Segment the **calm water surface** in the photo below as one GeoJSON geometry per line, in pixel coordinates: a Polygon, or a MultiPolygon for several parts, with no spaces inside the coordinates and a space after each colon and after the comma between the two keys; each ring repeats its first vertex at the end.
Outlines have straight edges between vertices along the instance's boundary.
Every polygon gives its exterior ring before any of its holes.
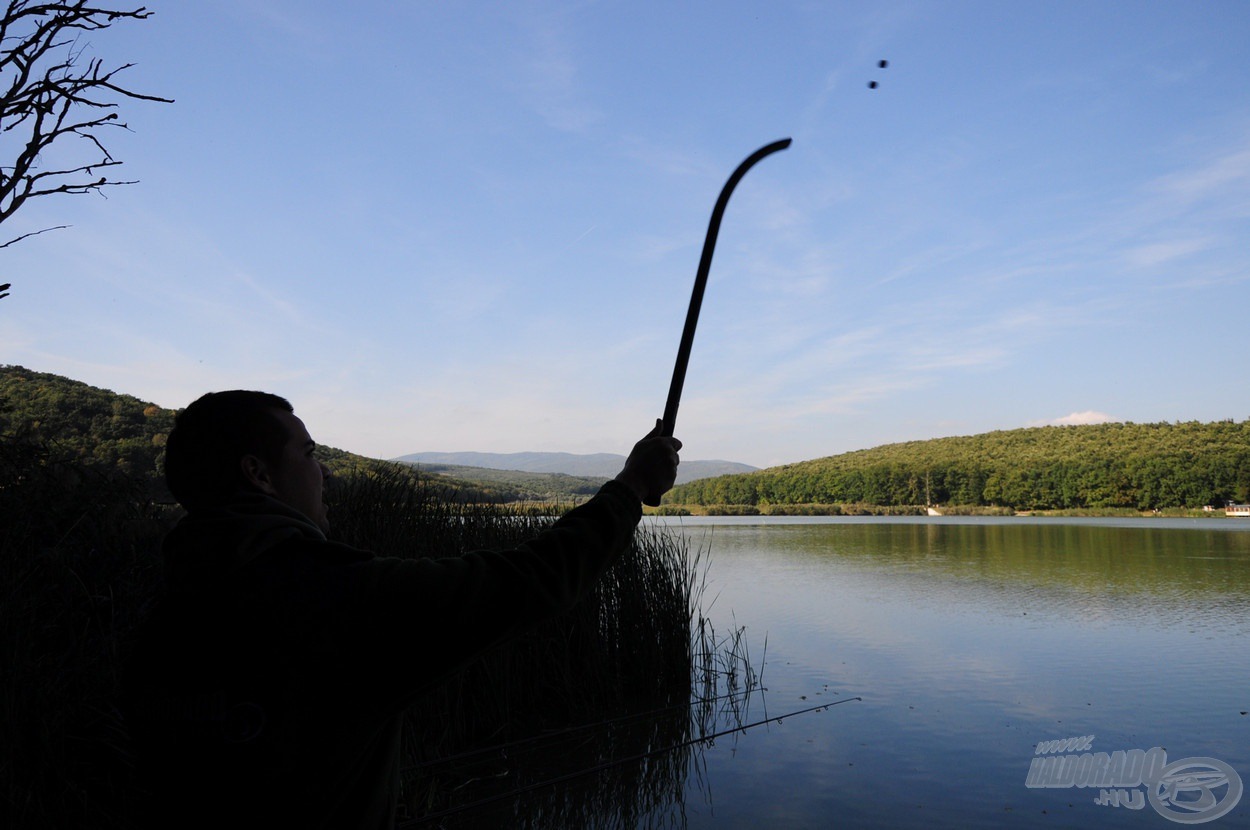
{"type": "MultiPolygon", "coordinates": [[[[1178,826],[1147,804],[1140,810],[1097,805],[1098,789],[1025,787],[1037,742],[1093,734],[1092,752],[1164,747],[1169,762],[1201,755],[1229,763],[1250,787],[1250,537],[1250,523],[1227,520],[890,519],[690,518],[661,521],[710,551],[705,602],[719,629],[745,625],[753,659],[764,656],[763,697],[752,700],[749,721],[857,695],[863,699],[720,740],[701,756],[706,767],[689,788],[686,815],[691,828],[832,827],[1094,827],[1161,828],[1178,826]]],[[[1232,811],[1208,824],[1213,828],[1250,828],[1249,793],[1232,811]]]]}

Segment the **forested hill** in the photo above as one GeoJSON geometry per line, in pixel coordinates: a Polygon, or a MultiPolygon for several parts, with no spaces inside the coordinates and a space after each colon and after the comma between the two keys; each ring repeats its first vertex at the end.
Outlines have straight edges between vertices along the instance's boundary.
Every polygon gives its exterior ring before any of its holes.
{"type": "MultiPolygon", "coordinates": [[[[35,448],[53,463],[67,464],[142,482],[151,496],[161,501],[172,499],[165,487],[160,465],[166,440],[177,412],[162,406],[54,374],[35,372],[20,366],[0,365],[0,487],[4,486],[3,477],[20,468],[18,454],[35,448]]],[[[503,502],[550,499],[553,495],[532,482],[514,483],[466,481],[447,476],[426,479],[428,486],[446,499],[477,502],[503,502]]],[[[399,465],[319,445],[315,454],[337,475],[353,471],[374,471],[399,465]]],[[[567,497],[562,490],[555,495],[567,497]]]]}
{"type": "MultiPolygon", "coordinates": [[[[6,476],[19,475],[21,454],[35,452],[52,463],[87,468],[102,474],[141,482],[149,495],[159,501],[172,500],[163,480],[162,460],[165,442],[173,424],[176,410],[54,374],[33,371],[20,366],[0,365],[0,488],[5,486],[6,476]]],[[[552,473],[499,472],[495,470],[425,465],[418,471],[407,465],[362,456],[319,444],[315,454],[337,477],[356,472],[371,474],[384,471],[419,477],[425,488],[443,500],[474,503],[575,502],[591,496],[608,476],[584,478],[552,473]]]]}
{"type": "Polygon", "coordinates": [[[1212,505],[1250,500],[1250,421],[1209,423],[1111,424],[1031,428],[889,445],[740,475],[723,476],[678,486],[664,499],[668,503],[693,505],[841,504],[1002,506],[1022,510],[1121,508],[1145,510],[1212,505]]]}
{"type": "MultiPolygon", "coordinates": [[[[1107,508],[1159,509],[1250,502],[1250,421],[1213,423],[1119,424],[1033,428],[891,445],[744,474],[721,476],[678,485],[664,500],[669,503],[696,505],[836,504],[1005,506],[1019,510],[1107,508]]],[[[164,489],[158,465],[175,411],[56,375],[36,372],[17,366],[0,366],[0,450],[31,442],[55,447],[57,456],[148,482],[155,495],[164,489]]],[[[552,483],[458,480],[460,469],[448,477],[439,476],[430,483],[463,499],[486,501],[533,500],[551,496],[552,483]]],[[[337,472],[388,463],[321,446],[317,454],[337,472]]]]}
{"type": "Polygon", "coordinates": [[[174,411],[148,402],[52,374],[35,372],[19,366],[0,366],[0,437],[6,450],[15,451],[20,446],[42,446],[48,448],[56,462],[87,465],[109,474],[145,480],[155,492],[163,486],[157,471],[157,459],[163,451],[165,440],[173,425],[174,411]]]}

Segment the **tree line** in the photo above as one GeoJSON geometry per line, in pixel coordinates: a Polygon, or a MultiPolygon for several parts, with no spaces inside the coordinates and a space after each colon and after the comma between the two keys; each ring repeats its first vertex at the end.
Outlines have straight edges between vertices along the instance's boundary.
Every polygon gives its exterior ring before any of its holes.
{"type": "Polygon", "coordinates": [[[935,504],[1037,510],[1197,508],[1250,501],[1250,420],[1208,423],[1120,423],[1016,429],[969,436],[900,443],[738,475],[725,476],[682,484],[669,493],[665,502],[692,505],[729,505],[866,504],[890,506],[935,504]]]}
{"type": "MultiPolygon", "coordinates": [[[[173,428],[176,410],[50,373],[35,372],[20,366],[0,365],[0,438],[8,448],[33,447],[50,463],[91,470],[97,474],[138,482],[155,501],[173,501],[164,482],[163,453],[168,434],[173,428]]],[[[466,468],[432,470],[370,458],[319,444],[315,454],[338,477],[408,475],[438,500],[484,504],[507,504],[519,502],[576,501],[592,493],[587,480],[568,476],[481,471],[476,477],[466,468]]]]}
{"type": "MultiPolygon", "coordinates": [[[[1040,510],[1197,508],[1250,501],[1250,420],[1208,423],[1111,424],[1030,428],[895,444],[748,473],[703,479],[677,486],[665,499],[667,504],[740,506],[854,504],[895,507],[931,504],[1040,510]]],[[[160,460],[176,411],[60,376],[13,366],[0,366],[0,435],[6,443],[42,444],[51,448],[58,459],[140,482],[159,500],[168,500],[160,460]]],[[[572,496],[583,482],[528,481],[501,473],[494,480],[468,481],[460,467],[435,476],[403,467],[443,498],[487,504],[552,499],[553,487],[572,496]]],[[[319,458],[337,474],[378,472],[392,464],[330,447],[318,447],[319,458]]]]}

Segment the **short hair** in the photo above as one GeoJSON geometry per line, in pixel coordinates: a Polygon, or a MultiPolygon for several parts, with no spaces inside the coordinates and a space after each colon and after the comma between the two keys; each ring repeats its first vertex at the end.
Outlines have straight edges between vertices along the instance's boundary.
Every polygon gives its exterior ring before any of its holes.
{"type": "Polygon", "coordinates": [[[189,511],[222,504],[247,485],[239,462],[244,456],[250,454],[276,464],[290,433],[275,411],[293,412],[293,406],[282,397],[265,392],[233,390],[205,394],[176,415],[174,426],[166,442],[164,464],[166,480],[172,495],[189,511]]]}

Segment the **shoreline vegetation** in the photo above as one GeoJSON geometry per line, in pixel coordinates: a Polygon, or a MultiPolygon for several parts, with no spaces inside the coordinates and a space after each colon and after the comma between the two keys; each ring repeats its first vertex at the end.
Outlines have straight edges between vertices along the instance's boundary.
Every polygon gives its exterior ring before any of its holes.
{"type": "MultiPolygon", "coordinates": [[[[726,699],[750,693],[759,681],[739,630],[720,635],[702,615],[703,557],[676,534],[641,527],[629,553],[617,562],[586,601],[540,630],[489,653],[422,697],[407,713],[401,814],[412,819],[437,810],[441,827],[478,826],[489,808],[501,812],[498,827],[563,826],[641,827],[649,818],[681,812],[693,746],[660,754],[647,763],[602,770],[577,786],[537,787],[523,798],[510,796],[514,790],[595,766],[598,758],[642,755],[697,739],[720,715],[726,699]],[[613,720],[637,712],[654,713],[626,730],[613,720]],[[592,726],[555,743],[549,735],[581,723],[592,726]],[[488,749],[502,744],[512,747],[506,754],[488,749]],[[476,805],[498,797],[492,808],[476,805]]],[[[154,501],[142,480],[120,476],[51,446],[6,438],[0,446],[0,591],[0,643],[6,658],[0,687],[0,827],[128,828],[145,786],[134,776],[128,733],[119,705],[122,672],[132,635],[160,592],[160,540],[181,511],[154,501]]],[[[405,467],[380,463],[345,472],[327,494],[335,521],[332,539],[397,556],[449,556],[469,549],[509,547],[543,529],[552,518],[502,507],[449,500],[405,467]]]]}
{"type": "Polygon", "coordinates": [[[676,486],[666,496],[664,504],[707,507],[732,506],[776,512],[788,509],[810,510],[813,504],[842,511],[866,509],[912,513],[926,505],[940,505],[943,512],[982,510],[1054,515],[1155,515],[1170,511],[1221,511],[1228,502],[1250,502],[1250,420],[1145,424],[1125,423],[1027,428],[889,445],[742,474],[699,480],[676,486]]]}
{"type": "MultiPolygon", "coordinates": [[[[728,504],[666,504],[648,511],[648,515],[667,517],[685,516],[698,517],[768,516],[859,517],[924,517],[930,515],[927,505],[906,505],[888,506],[869,504],[769,504],[750,505],[728,504]]],[[[1006,507],[967,505],[943,505],[934,508],[940,517],[971,516],[1000,517],[1044,517],[1125,518],[1226,518],[1222,508],[1213,511],[1185,508],[1173,508],[1145,511],[1129,508],[1098,508],[1035,510],[1017,510],[1006,507]]]]}

